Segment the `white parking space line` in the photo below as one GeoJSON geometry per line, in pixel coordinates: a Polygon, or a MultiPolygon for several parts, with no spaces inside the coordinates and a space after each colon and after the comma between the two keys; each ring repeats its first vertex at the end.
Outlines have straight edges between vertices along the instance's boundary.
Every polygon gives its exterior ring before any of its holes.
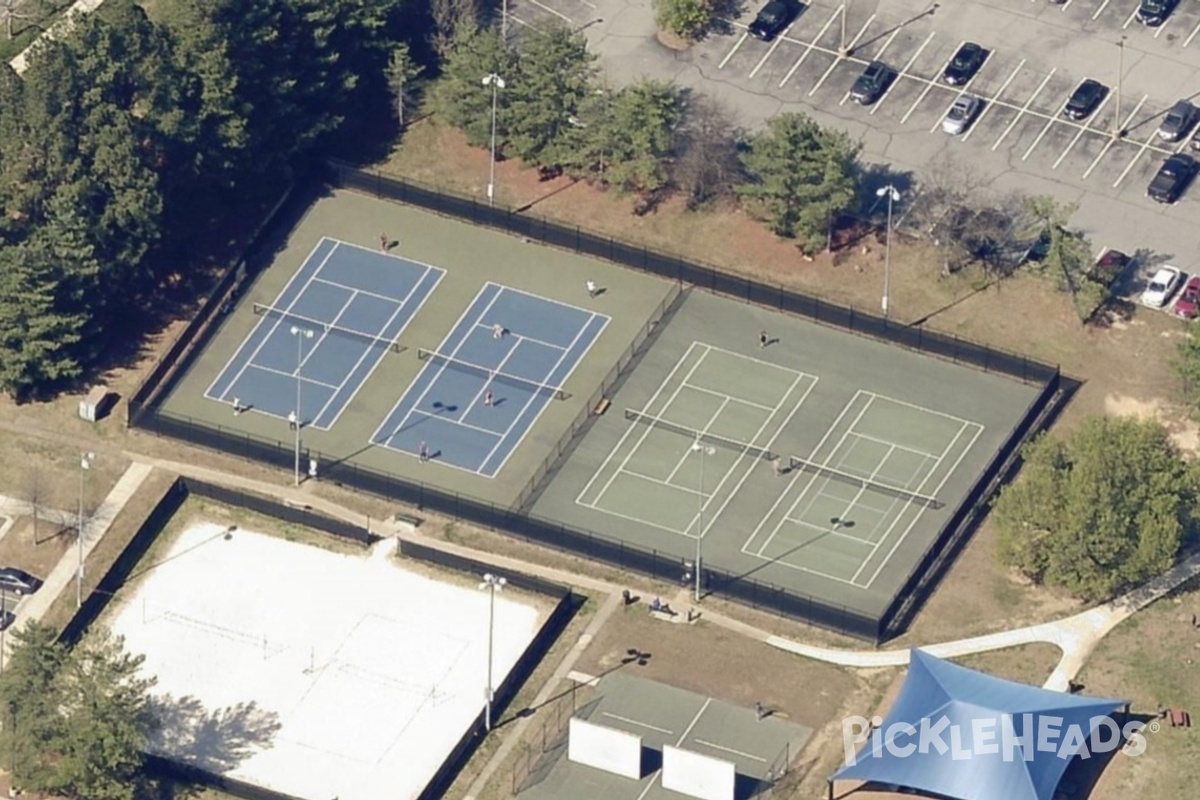
{"type": "MultiPolygon", "coordinates": [[[[927,83],[925,87],[907,111],[900,119],[900,124],[905,124],[911,115],[926,97],[939,80],[954,58],[953,54],[942,66],[935,77],[927,81],[927,83]]],[[[963,39],[954,51],[955,55],[967,41],[963,39]]],[[[940,120],[935,125],[934,131],[940,124],[940,120]]]]}
{"type": "Polygon", "coordinates": [[[816,44],[824,35],[828,29],[838,17],[840,9],[833,14],[813,39],[805,44],[805,50],[780,82],[779,88],[783,88],[790,79],[811,53],[816,44]]]}
{"type": "Polygon", "coordinates": [[[1178,15],[1173,12],[1168,19],[1159,25],[1152,38],[1158,39],[1163,32],[1178,15]]]}
{"type": "Polygon", "coordinates": [[[749,74],[749,78],[753,79],[757,73],[776,50],[790,31],[791,25],[773,41],[767,52],[749,74]]]}
{"type": "MultiPolygon", "coordinates": [[[[1081,179],[1086,180],[1102,160],[1112,147],[1116,139],[1110,136],[1101,151],[1092,162],[1082,175],[1081,179]]],[[[1149,97],[1144,95],[1129,115],[1122,121],[1122,128],[1126,128],[1134,118],[1149,97]]]]}
{"type": "Polygon", "coordinates": [[[719,70],[724,68],[729,61],[736,53],[749,36],[749,32],[744,32],[734,45],[733,47],[717,66],[719,70]]]}
{"type": "Polygon", "coordinates": [[[907,74],[910,69],[922,52],[935,36],[935,32],[930,32],[930,34],[891,82],[887,89],[870,110],[869,115],[874,115],[890,94],[907,74]]]}
{"type": "Polygon", "coordinates": [[[1198,23],[1185,40],[1182,45],[1185,48],[1189,46],[1198,34],[1200,34],[1200,23],[1198,23]]]}
{"type": "Polygon", "coordinates": [[[1134,20],[1136,16],[1138,8],[1138,4],[1134,4],[1133,10],[1122,26],[1122,30],[1127,29],[1134,20]]]}
{"type": "Polygon", "coordinates": [[[1112,0],[1104,0],[1091,18],[1094,22],[1102,14],[1112,0]]]}
{"type": "Polygon", "coordinates": [[[1031,144],[1022,156],[1021,161],[1027,160],[1034,150],[1057,120],[1051,117],[1047,122],[1031,144]]]}
{"type": "MultiPolygon", "coordinates": [[[[1052,169],[1057,169],[1081,138],[1089,129],[1086,124],[1081,124],[1076,134],[1068,145],[1052,165],[1052,169]]],[[[1099,118],[1105,105],[1113,94],[1109,93],[1104,96],[1094,115],[1095,118],[1099,118]]]]}
{"type": "Polygon", "coordinates": [[[974,132],[980,128],[980,122],[996,104],[996,102],[1011,83],[1023,67],[1027,60],[1022,59],[1010,75],[992,97],[988,99],[985,106],[976,119],[971,128],[962,138],[962,141],[967,141],[974,132]]]}
{"type": "Polygon", "coordinates": [[[1067,0],[1067,2],[1061,7],[1060,12],[1065,13],[1067,9],[1073,1],[1074,0],[1067,0]]]}
{"type": "Polygon", "coordinates": [[[991,149],[994,151],[1002,144],[1004,140],[1028,110],[1036,98],[1044,88],[1056,72],[1058,68],[1053,68],[1021,108],[1016,116],[993,145],[991,149]]]}
{"type": "MultiPolygon", "coordinates": [[[[810,97],[814,95],[836,68],[844,60],[838,57],[823,74],[808,94],[810,97]]],[[[851,41],[847,46],[849,50],[853,51],[854,47],[858,41],[865,33],[868,27],[875,19],[875,15],[872,14],[856,36],[851,41]]],[[[900,30],[898,28],[885,44],[884,49],[900,30]]],[[[842,104],[844,104],[849,95],[842,99],[842,104]]]]}
{"type": "Polygon", "coordinates": [[[574,21],[566,15],[536,0],[528,0],[526,1],[558,17],[565,22],[572,25],[574,21]]]}
{"type": "Polygon", "coordinates": [[[1114,183],[1113,182],[1112,188],[1118,188],[1124,180],[1154,141],[1157,136],[1157,131],[1152,131],[1114,183]]]}
{"type": "MultiPolygon", "coordinates": [[[[935,133],[940,129],[942,121],[953,107],[955,101],[964,94],[968,94],[971,86],[983,71],[991,57],[993,51],[987,51],[985,58],[976,72],[961,88],[959,92],[951,102],[941,113],[930,129],[930,133],[935,133]]],[[[972,121],[972,130],[974,125],[972,121]]]]}

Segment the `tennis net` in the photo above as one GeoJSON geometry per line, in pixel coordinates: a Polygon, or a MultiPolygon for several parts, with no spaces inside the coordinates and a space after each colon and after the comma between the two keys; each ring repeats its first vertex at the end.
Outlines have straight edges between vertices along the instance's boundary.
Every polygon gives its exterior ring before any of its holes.
{"type": "Polygon", "coordinates": [[[898,499],[915,502],[930,508],[940,508],[944,505],[934,497],[914,492],[860,476],[844,470],[792,456],[789,459],[789,470],[804,470],[816,473],[822,476],[854,485],[898,499]]]}
{"type": "Polygon", "coordinates": [[[420,360],[429,360],[438,365],[455,369],[483,378],[489,383],[503,384],[560,400],[567,400],[569,395],[559,387],[505,373],[424,348],[418,348],[417,353],[420,360]]]}
{"type": "Polygon", "coordinates": [[[771,462],[777,458],[776,454],[763,447],[739,441],[719,435],[701,431],[634,409],[625,409],[625,419],[682,435],[693,440],[753,456],[771,462]]]}
{"type": "Polygon", "coordinates": [[[289,311],[259,303],[253,303],[254,314],[280,320],[302,326],[315,331],[330,335],[336,335],[350,338],[371,346],[380,346],[397,353],[403,352],[405,348],[393,340],[376,336],[356,330],[335,325],[321,320],[315,319],[289,311]]]}

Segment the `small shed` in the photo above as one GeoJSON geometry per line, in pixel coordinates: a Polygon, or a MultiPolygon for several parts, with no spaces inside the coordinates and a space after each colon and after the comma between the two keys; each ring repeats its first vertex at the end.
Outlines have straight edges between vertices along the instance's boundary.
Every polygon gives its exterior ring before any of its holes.
{"type": "Polygon", "coordinates": [[[100,385],[92,388],[84,399],[80,401],[79,410],[80,418],[91,422],[95,422],[102,419],[108,414],[115,396],[106,386],[100,385]]]}

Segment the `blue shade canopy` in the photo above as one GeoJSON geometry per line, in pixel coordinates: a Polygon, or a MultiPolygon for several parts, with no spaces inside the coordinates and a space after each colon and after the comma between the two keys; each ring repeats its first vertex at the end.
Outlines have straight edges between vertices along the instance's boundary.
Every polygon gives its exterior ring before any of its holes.
{"type": "Polygon", "coordinates": [[[1120,745],[1121,738],[1113,712],[1126,705],[1126,701],[1073,695],[1004,680],[913,650],[908,674],[900,694],[882,723],[848,763],[832,776],[834,780],[851,779],[898,785],[961,800],[1051,800],[1066,768],[1076,755],[1091,756],[1120,745]]]}

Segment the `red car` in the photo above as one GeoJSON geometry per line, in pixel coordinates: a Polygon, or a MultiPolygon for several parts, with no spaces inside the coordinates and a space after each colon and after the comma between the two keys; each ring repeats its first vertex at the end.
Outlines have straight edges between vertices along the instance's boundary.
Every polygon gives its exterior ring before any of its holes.
{"type": "Polygon", "coordinates": [[[1200,313],[1200,276],[1195,276],[1188,281],[1174,307],[1174,313],[1178,316],[1188,319],[1195,319],[1200,313]]]}

